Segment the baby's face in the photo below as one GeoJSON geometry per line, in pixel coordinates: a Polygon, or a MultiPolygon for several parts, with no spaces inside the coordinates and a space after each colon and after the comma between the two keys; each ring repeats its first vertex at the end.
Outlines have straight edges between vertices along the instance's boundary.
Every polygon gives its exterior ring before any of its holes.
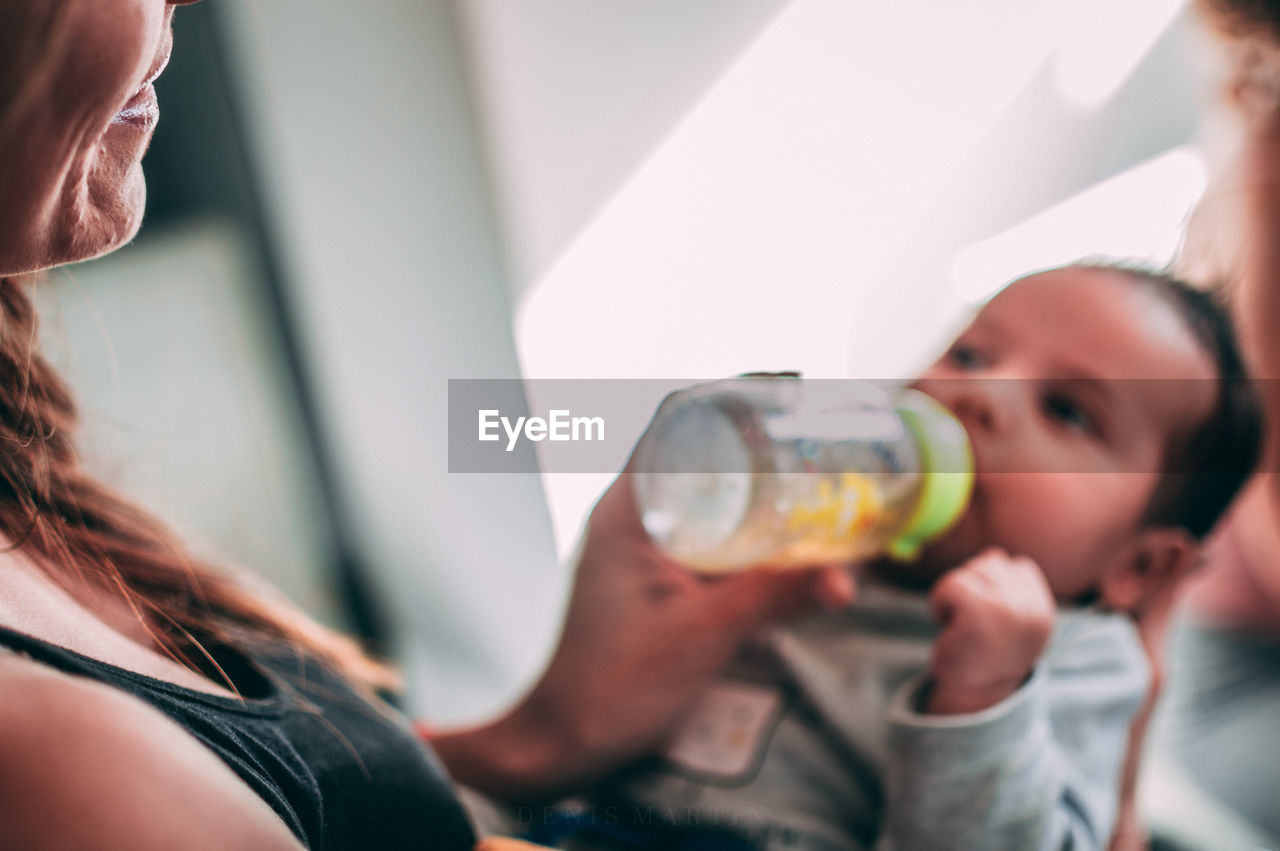
{"type": "Polygon", "coordinates": [[[947,405],[966,427],[974,449],[977,473],[971,507],[953,530],[927,549],[920,563],[902,569],[922,579],[933,578],[987,547],[997,546],[1039,562],[1059,599],[1072,599],[1090,590],[1136,538],[1173,442],[1189,436],[1211,413],[1216,399],[1215,365],[1169,302],[1120,271],[1063,268],[1024,279],[993,299],[945,354],[913,385],[947,405]]]}

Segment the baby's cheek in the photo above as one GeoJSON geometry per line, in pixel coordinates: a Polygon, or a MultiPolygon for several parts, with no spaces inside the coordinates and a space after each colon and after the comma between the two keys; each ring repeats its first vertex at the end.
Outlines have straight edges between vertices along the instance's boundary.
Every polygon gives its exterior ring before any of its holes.
{"type": "Polygon", "coordinates": [[[1148,488],[1145,474],[1127,472],[1065,475],[1055,488],[1041,496],[1043,515],[1035,545],[1040,552],[1037,558],[1057,595],[1073,597],[1094,587],[1099,577],[1097,572],[1105,561],[1128,542],[1137,529],[1145,510],[1148,488]]]}
{"type": "Polygon", "coordinates": [[[1087,489],[1080,487],[1079,476],[1059,473],[1024,473],[1006,475],[1005,514],[1002,525],[1007,533],[1019,539],[1025,552],[1032,555],[1043,554],[1047,546],[1066,539],[1074,528],[1076,535],[1080,533],[1086,507],[1083,503],[1087,489]]]}
{"type": "Polygon", "coordinates": [[[1045,567],[1063,560],[1064,555],[1090,546],[1107,532],[1114,523],[1116,483],[1103,474],[1053,473],[1014,473],[1001,476],[999,506],[993,506],[992,531],[998,540],[994,542],[1017,554],[1030,556],[1045,567]]]}

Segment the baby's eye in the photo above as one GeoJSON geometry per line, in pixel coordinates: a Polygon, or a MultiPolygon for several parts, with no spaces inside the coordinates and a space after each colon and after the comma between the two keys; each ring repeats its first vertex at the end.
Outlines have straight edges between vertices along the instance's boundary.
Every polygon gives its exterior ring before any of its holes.
{"type": "Polygon", "coordinates": [[[976,348],[964,343],[955,343],[946,355],[948,361],[957,368],[964,370],[975,370],[983,368],[986,364],[986,360],[976,348]]]}
{"type": "Polygon", "coordinates": [[[1099,430],[1097,420],[1083,405],[1069,396],[1058,394],[1052,394],[1045,397],[1043,404],[1046,415],[1051,419],[1070,429],[1086,434],[1097,434],[1099,430]]]}

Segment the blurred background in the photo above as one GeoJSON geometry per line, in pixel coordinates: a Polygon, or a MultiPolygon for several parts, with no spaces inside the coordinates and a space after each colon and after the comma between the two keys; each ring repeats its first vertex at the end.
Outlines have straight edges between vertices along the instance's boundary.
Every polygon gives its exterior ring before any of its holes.
{"type": "Polygon", "coordinates": [[[1181,0],[975,0],[971,2],[836,0],[537,0],[272,0],[222,0],[178,10],[174,60],[158,85],[163,118],[148,159],[148,221],[134,245],[109,258],[57,273],[45,294],[45,338],[82,393],[90,457],[106,477],[144,500],[223,559],[252,566],[326,621],[363,634],[407,665],[409,710],[446,725],[492,715],[528,685],[552,648],[570,577],[569,556],[585,513],[608,477],[449,475],[446,456],[446,380],[479,377],[716,377],[749,370],[797,369],[814,376],[905,377],[929,358],[970,310],[1014,275],[1092,254],[1166,262],[1204,185],[1196,40],[1181,0]]]}

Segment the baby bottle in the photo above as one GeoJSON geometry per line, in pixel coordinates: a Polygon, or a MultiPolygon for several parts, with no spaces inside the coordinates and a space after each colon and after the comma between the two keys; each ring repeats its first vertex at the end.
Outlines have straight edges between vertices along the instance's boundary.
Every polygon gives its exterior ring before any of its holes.
{"type": "Polygon", "coordinates": [[[746,378],[721,381],[682,390],[667,397],[636,448],[633,484],[642,521],[651,538],[669,555],[693,569],[715,573],[758,565],[787,566],[851,561],[882,554],[901,560],[913,560],[924,544],[946,531],[962,515],[972,490],[973,460],[965,429],[945,407],[921,392],[858,381],[807,381],[791,378],[746,378]]]}

